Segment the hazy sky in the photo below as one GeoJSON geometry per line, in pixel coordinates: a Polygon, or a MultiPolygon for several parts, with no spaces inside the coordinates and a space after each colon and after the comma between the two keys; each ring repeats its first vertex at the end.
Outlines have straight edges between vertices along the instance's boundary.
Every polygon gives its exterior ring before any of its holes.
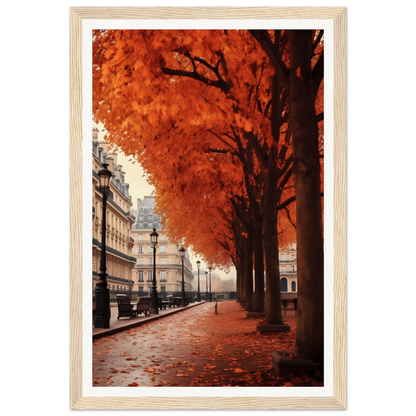
{"type": "MultiPolygon", "coordinates": [[[[143,197],[153,195],[154,187],[147,183],[142,167],[139,163],[133,163],[129,161],[130,157],[126,157],[123,152],[117,152],[117,164],[122,165],[122,169],[125,173],[125,180],[129,185],[129,192],[132,199],[133,205],[132,209],[137,209],[137,199],[139,198],[143,199],[143,197]]],[[[236,275],[234,266],[228,274],[217,269],[212,271],[219,275],[221,279],[231,279],[235,280],[236,275]]],[[[193,270],[197,271],[196,262],[199,258],[190,251],[190,259],[193,266],[193,270]]],[[[99,129],[98,138],[101,142],[103,139],[105,133],[102,125],[95,126],[99,129]]],[[[201,274],[205,273],[206,264],[201,261],[201,274]]]]}

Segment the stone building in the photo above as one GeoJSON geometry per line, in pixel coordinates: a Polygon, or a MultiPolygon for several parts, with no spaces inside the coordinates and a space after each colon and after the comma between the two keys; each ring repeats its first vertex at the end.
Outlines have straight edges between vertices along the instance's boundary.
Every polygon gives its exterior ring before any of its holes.
{"type": "MultiPolygon", "coordinates": [[[[159,222],[160,218],[154,213],[155,203],[155,196],[145,196],[143,200],[137,199],[136,221],[132,228],[131,235],[134,240],[133,254],[137,260],[133,270],[134,291],[138,291],[139,295],[150,295],[153,282],[153,267],[154,255],[150,240],[150,235],[155,227],[159,235],[158,240],[158,246],[156,252],[156,278],[157,290],[159,294],[170,294],[182,291],[182,262],[179,251],[182,246],[170,242],[165,231],[159,222]]],[[[198,289],[192,286],[194,278],[188,252],[186,250],[184,264],[184,272],[185,292],[198,289]]]]}
{"type": "Polygon", "coordinates": [[[129,185],[125,180],[125,174],[122,170],[122,166],[117,164],[117,155],[108,153],[108,144],[98,140],[98,129],[93,129],[92,152],[92,245],[93,257],[92,272],[93,292],[99,279],[102,235],[102,194],[100,190],[98,173],[103,167],[103,163],[108,163],[108,168],[113,174],[110,185],[110,193],[107,200],[106,227],[106,251],[107,283],[111,293],[117,292],[122,293],[133,289],[132,270],[136,262],[136,258],[132,256],[133,242],[131,235],[131,228],[135,222],[135,218],[130,211],[133,204],[129,195],[129,185]]]}
{"type": "Polygon", "coordinates": [[[285,293],[293,295],[297,294],[297,275],[296,248],[296,244],[293,244],[280,251],[279,257],[280,271],[281,293],[285,293]]]}

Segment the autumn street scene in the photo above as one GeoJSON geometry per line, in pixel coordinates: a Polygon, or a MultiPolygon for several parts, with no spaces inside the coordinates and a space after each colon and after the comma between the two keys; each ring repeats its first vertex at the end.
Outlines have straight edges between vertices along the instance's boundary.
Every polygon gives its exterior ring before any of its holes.
{"type": "Polygon", "coordinates": [[[222,302],[217,305],[217,315],[214,310],[214,304],[205,303],[196,308],[164,318],[158,321],[102,338],[94,342],[93,367],[93,383],[97,386],[200,386],[316,386],[323,385],[323,381],[318,372],[313,375],[300,374],[276,377],[271,366],[270,356],[275,349],[293,350],[295,346],[296,322],[295,311],[288,311],[285,320],[291,327],[290,332],[260,334],[256,332],[257,318],[247,318],[242,308],[234,302],[222,302]]]}
{"type": "Polygon", "coordinates": [[[312,30],[93,30],[92,235],[92,283],[93,387],[225,386],[297,386],[320,387],[325,383],[324,348],[324,272],[323,253],[324,183],[324,31],[312,30]]]}

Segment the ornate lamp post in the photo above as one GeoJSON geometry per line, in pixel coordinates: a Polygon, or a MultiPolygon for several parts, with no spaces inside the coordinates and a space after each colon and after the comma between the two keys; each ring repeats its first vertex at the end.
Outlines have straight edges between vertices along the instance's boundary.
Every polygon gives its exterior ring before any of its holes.
{"type": "Polygon", "coordinates": [[[107,194],[109,191],[112,173],[107,168],[109,164],[103,163],[103,169],[98,172],[100,184],[100,188],[103,195],[102,231],[101,251],[100,270],[99,274],[100,278],[95,290],[96,296],[96,311],[95,328],[109,328],[110,316],[110,300],[109,291],[106,278],[107,277],[106,268],[106,212],[107,194]]]}
{"type": "Polygon", "coordinates": [[[212,269],[213,268],[209,267],[209,292],[210,292],[209,296],[210,298],[210,302],[212,302],[212,288],[211,273],[212,269]]]}
{"type": "Polygon", "coordinates": [[[153,228],[153,232],[150,235],[151,240],[151,244],[153,248],[154,259],[153,260],[153,283],[151,299],[151,304],[150,313],[157,314],[158,314],[158,296],[156,286],[156,253],[158,234],[155,228],[153,228]]]}
{"type": "Polygon", "coordinates": [[[184,278],[184,264],[185,254],[185,250],[182,246],[180,250],[180,255],[182,262],[182,295],[181,306],[183,306],[184,307],[186,303],[185,297],[184,278]]]}
{"type": "Polygon", "coordinates": [[[200,294],[200,262],[199,260],[195,263],[197,264],[198,274],[198,284],[197,301],[199,302],[201,301],[200,294]]]}
{"type": "Polygon", "coordinates": [[[206,283],[206,291],[205,300],[208,301],[208,271],[205,271],[206,283]]]}

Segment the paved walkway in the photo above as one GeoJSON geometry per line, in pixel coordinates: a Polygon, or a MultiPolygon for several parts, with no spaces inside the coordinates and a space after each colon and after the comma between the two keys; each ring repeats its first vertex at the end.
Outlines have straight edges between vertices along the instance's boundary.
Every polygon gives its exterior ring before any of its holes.
{"type": "Polygon", "coordinates": [[[276,350],[293,350],[295,346],[296,326],[297,319],[293,310],[283,317],[283,322],[290,325],[291,331],[283,333],[258,333],[256,326],[263,318],[247,318],[247,313],[236,301],[225,301],[217,303],[217,313],[215,313],[215,302],[197,303],[181,309],[163,311],[157,320],[142,320],[141,327],[131,328],[93,341],[93,386],[129,386],[134,387],[151,386],[247,386],[306,385],[319,385],[319,381],[308,378],[276,378],[271,363],[271,353],[276,350]]]}
{"type": "Polygon", "coordinates": [[[135,328],[144,324],[152,321],[157,320],[165,316],[173,314],[199,305],[203,303],[194,302],[185,307],[175,307],[159,310],[159,314],[150,314],[150,316],[140,315],[135,318],[123,318],[117,319],[118,313],[118,309],[117,305],[110,305],[111,314],[110,321],[110,328],[93,328],[93,339],[97,339],[105,336],[112,335],[121,331],[130,329],[135,328]]]}

